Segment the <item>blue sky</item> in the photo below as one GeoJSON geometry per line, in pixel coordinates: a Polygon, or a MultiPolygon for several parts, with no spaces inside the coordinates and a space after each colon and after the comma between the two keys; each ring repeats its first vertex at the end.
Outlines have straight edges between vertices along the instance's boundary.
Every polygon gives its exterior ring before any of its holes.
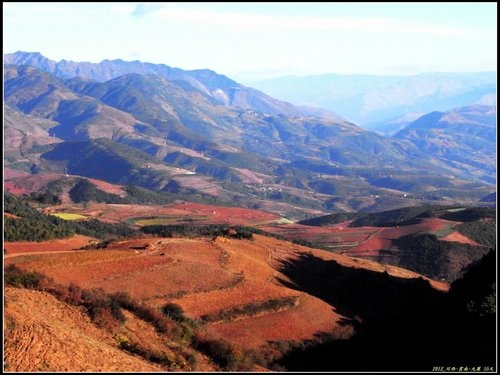
{"type": "Polygon", "coordinates": [[[247,80],[287,75],[304,75],[324,73],[402,75],[441,71],[496,71],[497,59],[497,6],[495,2],[471,3],[210,3],[15,3],[4,2],[3,31],[4,53],[19,51],[40,52],[49,59],[98,62],[107,59],[140,60],[187,69],[209,68],[243,83],[247,80]]]}

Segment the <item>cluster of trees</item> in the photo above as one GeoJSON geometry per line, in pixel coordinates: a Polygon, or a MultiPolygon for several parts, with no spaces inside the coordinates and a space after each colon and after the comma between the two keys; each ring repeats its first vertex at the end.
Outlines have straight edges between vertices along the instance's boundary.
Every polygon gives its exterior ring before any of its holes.
{"type": "Polygon", "coordinates": [[[204,236],[215,237],[220,236],[241,239],[253,239],[252,228],[240,226],[234,226],[219,224],[215,224],[213,225],[148,225],[140,228],[141,231],[147,234],[151,234],[163,237],[184,236],[204,236]]]}
{"type": "Polygon", "coordinates": [[[133,236],[139,233],[123,223],[111,224],[94,219],[83,221],[67,221],[54,216],[42,214],[28,204],[28,198],[18,198],[6,192],[4,199],[4,212],[10,213],[18,217],[6,217],[4,221],[4,237],[5,241],[37,241],[37,242],[70,237],[76,234],[80,234],[102,239],[106,239],[125,236],[133,236]]]}
{"type": "Polygon", "coordinates": [[[70,223],[58,218],[41,215],[37,217],[5,218],[4,223],[4,241],[34,241],[38,242],[62,238],[72,237],[75,233],[75,230],[70,223]]]}
{"type": "Polygon", "coordinates": [[[299,224],[311,226],[327,226],[336,224],[342,222],[358,218],[364,214],[360,213],[351,213],[344,212],[340,213],[336,213],[319,217],[303,220],[298,222],[299,224]]]}
{"type": "Polygon", "coordinates": [[[460,233],[477,242],[483,245],[491,247],[496,247],[496,221],[474,221],[472,222],[465,222],[455,227],[460,233]]]}
{"type": "Polygon", "coordinates": [[[271,363],[271,359],[260,353],[252,349],[246,349],[242,350],[236,347],[224,339],[217,339],[211,338],[197,332],[193,338],[192,343],[193,347],[207,355],[224,371],[250,372],[255,371],[255,365],[258,365],[278,371],[284,369],[271,363]]]}
{"type": "Polygon", "coordinates": [[[38,211],[29,205],[26,199],[19,198],[5,191],[4,200],[4,212],[10,213],[19,217],[24,217],[33,216],[39,213],[38,211]]]}
{"type": "Polygon", "coordinates": [[[479,259],[489,251],[489,248],[475,246],[453,242],[441,241],[433,234],[419,234],[417,235],[410,235],[399,238],[395,242],[399,249],[398,255],[399,259],[397,265],[407,268],[429,277],[436,279],[443,279],[450,282],[455,280],[461,276],[464,267],[479,259]]]}
{"type": "Polygon", "coordinates": [[[30,289],[38,289],[40,285],[41,281],[45,276],[39,272],[33,271],[26,271],[21,269],[14,264],[10,264],[4,268],[4,281],[6,285],[14,286],[20,288],[22,287],[30,289]]]}
{"type": "Polygon", "coordinates": [[[123,202],[123,198],[118,195],[105,192],[97,188],[96,186],[86,179],[78,179],[78,181],[69,191],[69,195],[73,202],[77,203],[93,201],[96,202],[113,203],[117,204],[123,202]]]}
{"type": "Polygon", "coordinates": [[[482,207],[469,208],[457,211],[449,211],[455,207],[449,206],[433,205],[435,206],[425,206],[407,207],[386,211],[374,213],[357,212],[355,213],[336,213],[316,218],[304,220],[299,222],[300,224],[314,226],[326,226],[335,224],[343,221],[352,220],[351,227],[370,226],[399,226],[417,224],[422,218],[437,217],[448,220],[468,222],[475,221],[486,218],[490,219],[495,218],[496,212],[494,209],[482,207]]]}
{"type": "Polygon", "coordinates": [[[440,206],[418,206],[416,207],[408,207],[376,213],[369,213],[353,221],[350,226],[354,227],[367,226],[378,226],[382,227],[399,226],[410,225],[418,223],[423,217],[435,217],[437,212],[450,208],[452,207],[440,206]]]}
{"type": "Polygon", "coordinates": [[[443,219],[454,221],[469,222],[476,221],[482,219],[496,219],[496,209],[489,208],[485,207],[473,207],[475,208],[470,208],[458,211],[452,212],[447,212],[440,216],[443,219]]]}
{"type": "Polygon", "coordinates": [[[56,194],[49,192],[45,191],[45,192],[35,192],[30,194],[30,199],[37,202],[42,204],[53,205],[60,205],[62,202],[57,193],[56,194]]]}
{"type": "Polygon", "coordinates": [[[98,188],[87,179],[79,178],[74,186],[69,191],[70,197],[74,203],[91,202],[99,202],[113,204],[167,204],[172,203],[175,199],[172,194],[165,192],[155,192],[133,185],[128,185],[123,189],[128,195],[123,197],[116,194],[108,193],[98,188]]]}
{"type": "Polygon", "coordinates": [[[336,213],[316,218],[309,219],[298,222],[301,224],[315,226],[326,226],[349,220],[353,220],[350,227],[371,226],[396,226],[409,225],[418,223],[421,218],[428,217],[436,217],[445,210],[451,208],[446,206],[425,206],[407,207],[386,211],[374,213],[359,212],[351,213],[341,212],[343,213],[336,213]]]}
{"type": "Polygon", "coordinates": [[[16,218],[10,217],[5,217],[4,224],[4,241],[42,241],[60,238],[64,238],[69,237],[75,234],[75,230],[69,222],[63,220],[53,216],[42,215],[28,204],[26,200],[18,198],[6,192],[4,199],[4,212],[17,216],[16,218]]]}
{"type": "Polygon", "coordinates": [[[75,221],[70,224],[74,227],[76,233],[84,235],[101,239],[107,239],[121,237],[130,237],[138,235],[140,233],[138,231],[131,228],[124,223],[107,223],[100,221],[96,219],[89,219],[91,220],[79,221],[75,221]]]}

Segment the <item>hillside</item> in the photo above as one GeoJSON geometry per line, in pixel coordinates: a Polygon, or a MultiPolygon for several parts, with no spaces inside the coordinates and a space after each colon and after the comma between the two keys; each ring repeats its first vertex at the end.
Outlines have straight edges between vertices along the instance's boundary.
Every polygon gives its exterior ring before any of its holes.
{"type": "Polygon", "coordinates": [[[395,134],[395,138],[408,140],[422,150],[427,151],[439,157],[451,166],[469,171],[479,179],[493,182],[497,181],[493,177],[496,173],[496,107],[479,105],[458,108],[444,112],[434,112],[421,117],[410,124],[402,130],[395,134]]]}
{"type": "MultiPolygon", "coordinates": [[[[101,288],[107,293],[127,293],[132,300],[142,301],[153,310],[169,303],[181,307],[184,316],[199,322],[194,330],[196,339],[189,339],[181,349],[169,344],[171,355],[181,356],[197,347],[201,349],[203,340],[227,342],[237,351],[252,351],[253,361],[263,365],[262,358],[277,359],[285,349],[272,343],[312,340],[322,331],[337,339],[348,339],[353,333],[354,325],[342,323],[346,318],[334,312],[331,305],[291,285],[284,265],[299,260],[305,253],[326,261],[334,261],[345,269],[362,269],[375,276],[385,270],[396,283],[402,276],[410,285],[419,283],[418,275],[395,267],[381,267],[374,262],[354,260],[343,256],[305,248],[272,238],[255,235],[252,241],[219,237],[215,238],[145,238],[112,242],[103,250],[63,252],[6,257],[6,267],[14,264],[25,270],[36,271],[54,280],[39,288],[49,291],[80,287],[85,298],[90,298],[89,290],[101,288]]],[[[134,325],[150,332],[149,336],[135,337],[141,353],[170,336],[147,327],[150,323],[139,320],[130,313],[137,305],[126,304],[123,313],[125,317],[122,324],[93,320],[100,328],[96,328],[82,311],[58,301],[46,292],[8,289],[6,315],[9,322],[6,362],[10,368],[20,371],[37,370],[53,371],[66,369],[126,371],[131,360],[120,359],[128,355],[120,349],[116,337],[123,335],[131,339],[134,325]],[[66,339],[70,345],[52,357],[49,350],[40,353],[37,345],[21,348],[19,343],[29,339],[33,342],[49,341],[55,348],[66,339]],[[96,358],[93,350],[83,350],[87,342],[111,354],[96,358]],[[87,353],[82,357],[70,361],[69,350],[87,353]],[[28,331],[21,327],[46,327],[46,329],[28,331]],[[21,307],[31,305],[29,316],[21,307]],[[74,326],[77,322],[70,334],[65,326],[74,326]],[[18,354],[23,349],[22,359],[18,354]]],[[[135,365],[150,371],[160,371],[161,367],[145,363],[140,354],[135,365]]],[[[446,285],[432,281],[440,289],[447,289],[446,285]]],[[[430,294],[440,294],[426,284],[430,294]]],[[[212,360],[221,361],[212,353],[212,360]]]]}
{"type": "Polygon", "coordinates": [[[298,372],[317,371],[390,371],[399,372],[412,371],[419,372],[457,370],[466,368],[470,371],[494,371],[497,345],[496,332],[495,293],[494,289],[496,253],[492,251],[476,263],[465,276],[454,283],[445,301],[416,288],[410,294],[408,286],[392,284],[389,291],[381,280],[371,279],[360,270],[342,270],[334,263],[323,263],[313,258],[292,266],[290,272],[299,286],[318,296],[339,306],[338,311],[345,311],[339,307],[358,315],[362,333],[349,340],[334,341],[298,348],[287,353],[278,363],[289,370],[298,372]],[[471,364],[477,362],[490,364],[480,367],[471,364]],[[432,332],[438,333],[438,339],[432,339],[432,332]],[[434,366],[437,361],[443,366],[434,366]],[[359,360],[362,352],[364,360],[359,360]]]}
{"type": "MultiPolygon", "coordinates": [[[[13,263],[22,270],[30,270],[32,276],[23,280],[36,280],[36,271],[51,278],[46,284],[36,284],[41,291],[7,288],[7,346],[5,362],[12,369],[19,371],[41,370],[54,371],[66,369],[126,371],[128,364],[154,372],[172,368],[173,357],[180,369],[214,370],[247,369],[260,372],[265,369],[292,370],[303,368],[291,359],[300,350],[300,357],[328,350],[333,354],[362,350],[371,353],[365,362],[354,365],[353,356],[326,355],[319,362],[309,362],[307,368],[332,371],[344,368],[422,370],[432,361],[443,360],[440,351],[433,351],[416,339],[427,337],[429,333],[443,334],[440,345],[453,343],[453,330],[470,331],[478,323],[467,323],[461,312],[448,309],[451,304],[462,300],[458,286],[453,295],[447,294],[448,284],[429,280],[405,269],[304,247],[274,238],[254,234],[252,239],[235,239],[230,235],[215,237],[146,237],[110,242],[105,249],[28,255],[6,256],[9,281],[13,263]],[[89,308],[91,301],[106,292],[120,307],[110,311],[122,320],[116,321],[89,308]],[[56,300],[51,294],[64,295],[66,289],[77,291],[89,302],[78,309],[56,300]],[[69,343],[66,349],[57,351],[57,358],[50,350],[40,353],[37,345],[19,346],[28,339],[35,343],[43,340],[53,346],[64,340],[69,343]],[[67,350],[79,352],[91,342],[93,347],[111,354],[94,358],[92,349],[76,359],[67,350]],[[382,347],[398,352],[398,359],[391,363],[377,360],[382,351],[382,347]],[[166,319],[151,313],[162,308],[169,312],[166,319]],[[426,360],[417,363],[404,360],[415,354],[426,360]],[[409,337],[415,338],[407,345],[396,345],[409,337]],[[47,327],[43,330],[29,330],[21,327],[47,327]],[[129,349],[133,351],[135,363],[128,358],[129,349]],[[29,316],[21,306],[31,306],[29,316]],[[60,330],[67,326],[75,327],[70,332],[60,330]],[[160,350],[165,350],[165,357],[160,356],[160,350]]],[[[491,363],[491,339],[480,343],[481,353],[471,348],[472,342],[463,342],[459,352],[462,357],[454,357],[451,351],[445,361],[479,360],[491,363]]],[[[66,300],[79,305],[77,294],[69,294],[66,300]]]]}
{"type": "Polygon", "coordinates": [[[120,371],[135,371],[154,372],[161,371],[161,367],[118,349],[112,334],[93,325],[89,317],[76,307],[65,304],[46,292],[6,287],[4,296],[5,302],[4,318],[6,323],[4,347],[4,371],[11,372],[43,372],[120,371]]]}

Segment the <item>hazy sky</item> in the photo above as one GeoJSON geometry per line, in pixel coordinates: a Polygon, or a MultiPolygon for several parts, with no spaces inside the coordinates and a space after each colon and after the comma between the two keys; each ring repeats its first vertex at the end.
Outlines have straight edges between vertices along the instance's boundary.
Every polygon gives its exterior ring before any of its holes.
{"type": "Polygon", "coordinates": [[[287,75],[302,75],[326,73],[401,74],[442,71],[496,71],[497,57],[497,2],[471,3],[219,3],[15,3],[3,2],[4,53],[19,51],[40,52],[49,59],[98,62],[107,59],[140,60],[187,69],[208,68],[242,82],[247,79],[287,75]]]}

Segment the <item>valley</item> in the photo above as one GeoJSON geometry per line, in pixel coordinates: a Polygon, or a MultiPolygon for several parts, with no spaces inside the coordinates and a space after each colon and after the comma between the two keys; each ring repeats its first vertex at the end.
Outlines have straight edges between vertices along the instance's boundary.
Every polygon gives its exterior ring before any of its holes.
{"type": "MultiPolygon", "coordinates": [[[[291,105],[208,69],[184,70],[162,64],[106,60],[101,63],[55,62],[38,53],[4,54],[4,372],[102,371],[101,372],[429,371],[436,365],[492,364],[495,357],[496,267],[496,105],[480,100],[491,93],[490,74],[484,74],[472,91],[459,97],[442,98],[436,92],[450,77],[435,79],[436,103],[457,105],[429,110],[430,96],[416,100],[424,111],[389,136],[369,131],[325,108],[291,105]],[[461,97],[474,98],[462,104],[461,97]]],[[[364,115],[380,120],[393,110],[394,92],[389,90],[380,94],[387,99],[383,104],[375,100],[364,115]]],[[[426,86],[424,76],[412,81],[426,86]]],[[[401,80],[399,90],[409,85],[401,80]]]]}

